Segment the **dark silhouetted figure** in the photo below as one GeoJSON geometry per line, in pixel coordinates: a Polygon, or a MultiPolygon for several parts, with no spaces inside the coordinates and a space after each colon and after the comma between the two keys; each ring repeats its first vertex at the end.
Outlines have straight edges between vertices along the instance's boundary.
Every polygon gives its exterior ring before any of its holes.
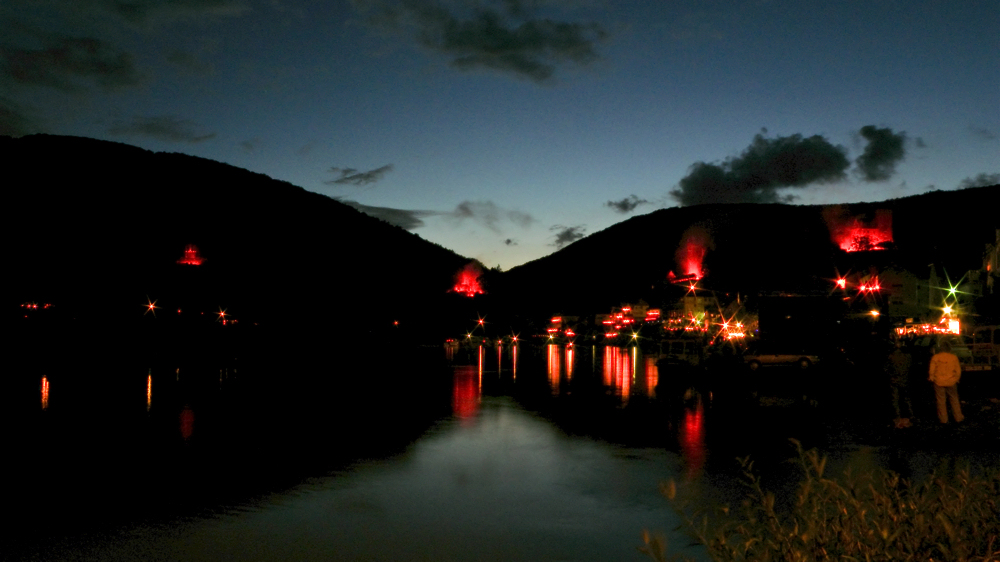
{"type": "Polygon", "coordinates": [[[902,346],[902,342],[897,342],[894,349],[887,358],[886,370],[889,376],[889,380],[892,404],[895,416],[894,423],[896,428],[906,428],[911,426],[910,418],[914,415],[909,390],[909,378],[912,365],[912,357],[902,346]]]}
{"type": "Polygon", "coordinates": [[[934,383],[938,418],[941,423],[948,423],[948,416],[946,404],[946,397],[951,406],[952,413],[956,423],[964,420],[957,391],[957,387],[961,374],[961,369],[958,358],[955,354],[951,353],[951,344],[944,340],[939,347],[939,351],[931,358],[929,370],[929,380],[934,383]]]}

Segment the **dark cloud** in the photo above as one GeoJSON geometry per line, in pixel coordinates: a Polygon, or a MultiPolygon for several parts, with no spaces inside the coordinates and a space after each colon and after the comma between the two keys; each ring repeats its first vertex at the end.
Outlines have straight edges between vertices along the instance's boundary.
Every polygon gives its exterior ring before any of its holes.
{"type": "Polygon", "coordinates": [[[175,50],[170,52],[166,55],[166,61],[191,74],[200,75],[204,75],[211,74],[214,70],[214,66],[204,61],[193,54],[186,51],[175,50]]]}
{"type": "Polygon", "coordinates": [[[504,240],[504,244],[508,246],[513,246],[518,244],[514,239],[508,238],[504,240]]]}
{"type": "Polygon", "coordinates": [[[423,218],[439,214],[441,214],[433,211],[410,210],[382,207],[368,206],[349,200],[337,199],[337,200],[366,214],[407,230],[413,230],[425,225],[423,218]]]}
{"type": "Polygon", "coordinates": [[[759,133],[740,156],[730,158],[720,164],[698,162],[691,166],[689,174],[679,181],[677,189],[669,192],[682,206],[712,203],[740,203],[747,202],[762,203],[787,202],[795,199],[794,195],[779,196],[777,189],[792,187],[801,188],[810,184],[843,179],[849,164],[845,148],[833,145],[820,135],[804,138],[798,134],[786,137],[767,138],[759,133]]]}
{"type": "Polygon", "coordinates": [[[154,24],[161,25],[181,20],[199,22],[212,17],[229,17],[241,15],[251,9],[246,2],[230,0],[74,0],[72,3],[75,10],[115,16],[131,24],[154,24]]]}
{"type": "Polygon", "coordinates": [[[973,177],[968,177],[964,179],[958,184],[958,188],[962,189],[974,187],[988,186],[993,185],[1000,184],[1000,172],[996,173],[981,173],[973,177]]]}
{"type": "Polygon", "coordinates": [[[239,142],[239,146],[243,151],[247,153],[251,153],[255,151],[260,142],[260,138],[255,138],[249,139],[239,142]]]}
{"type": "Polygon", "coordinates": [[[550,231],[555,232],[555,239],[552,245],[560,249],[569,244],[584,237],[586,228],[584,225],[580,225],[567,227],[561,225],[557,225],[550,228],[550,231]]]}
{"type": "Polygon", "coordinates": [[[608,35],[597,23],[570,23],[532,16],[533,9],[523,2],[505,1],[494,7],[477,6],[471,14],[459,14],[458,7],[446,3],[423,0],[405,0],[396,4],[382,0],[355,0],[354,5],[369,15],[369,21],[383,27],[406,27],[415,30],[417,40],[426,47],[450,57],[452,66],[462,70],[481,68],[497,70],[540,82],[552,78],[558,63],[569,62],[585,65],[599,58],[594,46],[608,35]]]}
{"type": "Polygon", "coordinates": [[[528,227],[534,222],[534,218],[530,215],[521,211],[503,209],[490,201],[481,201],[477,202],[465,201],[457,205],[455,210],[451,213],[452,217],[461,221],[468,219],[473,220],[496,232],[500,232],[500,222],[506,219],[522,229],[528,227]]]}
{"type": "Polygon", "coordinates": [[[997,136],[994,132],[984,127],[970,126],[969,129],[972,134],[977,138],[981,140],[988,141],[996,140],[997,136]]]}
{"type": "Polygon", "coordinates": [[[917,148],[925,148],[928,146],[925,142],[922,137],[916,137],[914,141],[917,148]]]}
{"type": "Polygon", "coordinates": [[[169,142],[179,142],[196,143],[215,138],[215,133],[200,134],[195,132],[196,124],[190,121],[168,116],[156,116],[154,117],[136,117],[130,122],[120,122],[108,129],[108,133],[114,135],[141,136],[169,142]]]}
{"type": "Polygon", "coordinates": [[[340,175],[337,178],[323,182],[329,185],[344,185],[363,186],[375,183],[381,179],[381,177],[394,168],[390,163],[381,167],[371,170],[362,172],[352,168],[346,168],[332,167],[329,172],[340,175]]]}
{"type": "Polygon", "coordinates": [[[649,204],[647,200],[639,198],[633,194],[619,201],[607,201],[605,205],[620,213],[627,213],[631,212],[640,205],[649,204]]]}
{"type": "Polygon", "coordinates": [[[895,172],[896,165],[905,158],[906,151],[905,147],[906,137],[905,132],[895,133],[889,128],[878,128],[872,125],[861,127],[859,134],[866,139],[867,143],[861,156],[856,159],[857,172],[863,180],[868,182],[883,181],[890,179],[895,172]]]}
{"type": "Polygon", "coordinates": [[[42,131],[42,126],[32,117],[27,109],[13,101],[0,96],[0,135],[6,136],[17,137],[42,131]]]}
{"type": "Polygon", "coordinates": [[[82,83],[91,82],[98,87],[109,89],[138,84],[142,79],[131,55],[100,39],[84,37],[74,37],[36,32],[34,37],[40,45],[36,47],[20,47],[9,45],[0,45],[0,78],[18,84],[40,86],[73,92],[85,89],[82,83]]]}

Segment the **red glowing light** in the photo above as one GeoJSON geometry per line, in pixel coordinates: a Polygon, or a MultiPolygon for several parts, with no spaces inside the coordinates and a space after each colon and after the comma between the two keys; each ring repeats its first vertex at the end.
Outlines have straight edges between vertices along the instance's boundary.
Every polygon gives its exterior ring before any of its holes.
{"type": "Polygon", "coordinates": [[[867,220],[857,216],[850,216],[840,207],[827,207],[823,213],[833,241],[843,250],[849,252],[882,250],[888,244],[893,242],[891,210],[880,209],[876,211],[873,219],[867,220]]]}
{"type": "Polygon", "coordinates": [[[484,294],[485,292],[482,288],[478,278],[483,274],[479,267],[474,263],[470,263],[463,268],[456,276],[455,284],[450,291],[463,294],[471,298],[477,294],[484,294]]]}
{"type": "Polygon", "coordinates": [[[199,254],[197,247],[191,243],[185,247],[184,255],[177,263],[185,265],[193,265],[197,266],[202,264],[205,260],[199,254]]]}
{"type": "Polygon", "coordinates": [[[703,263],[706,253],[712,246],[711,236],[703,227],[693,226],[685,232],[675,256],[678,267],[683,271],[685,276],[699,279],[704,276],[703,263]]]}

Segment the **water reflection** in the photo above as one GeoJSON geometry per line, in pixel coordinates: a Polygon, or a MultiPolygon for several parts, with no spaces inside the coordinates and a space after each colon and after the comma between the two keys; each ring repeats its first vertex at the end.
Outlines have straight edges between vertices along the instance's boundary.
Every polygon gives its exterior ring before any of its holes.
{"type": "Polygon", "coordinates": [[[659,383],[659,368],[655,357],[645,357],[644,362],[646,395],[651,398],[655,398],[656,394],[656,388],[659,383]]]}
{"type": "Polygon", "coordinates": [[[189,405],[185,405],[179,414],[180,430],[181,435],[185,442],[187,441],[193,436],[195,416],[193,411],[189,405]]]}
{"type": "Polygon", "coordinates": [[[637,348],[605,347],[604,352],[603,377],[605,386],[609,387],[615,396],[620,397],[622,405],[627,405],[635,377],[634,362],[637,348]]]}
{"type": "Polygon", "coordinates": [[[148,413],[151,408],[152,386],[152,379],[151,368],[150,368],[147,376],[146,397],[146,409],[148,413]]]}
{"type": "Polygon", "coordinates": [[[47,410],[49,406],[49,382],[46,376],[43,375],[41,379],[41,384],[40,388],[41,392],[41,406],[42,410],[47,410]]]}
{"type": "Polygon", "coordinates": [[[678,440],[681,452],[687,468],[685,475],[688,480],[694,479],[700,475],[705,462],[706,452],[704,416],[704,408],[702,400],[699,395],[695,405],[686,407],[684,412],[682,421],[678,429],[678,440]]]}
{"type": "Polygon", "coordinates": [[[482,371],[475,366],[469,365],[454,366],[453,375],[452,408],[453,415],[464,422],[471,421],[478,414],[481,392],[482,371]]]}
{"type": "Polygon", "coordinates": [[[554,396],[559,394],[561,371],[561,351],[559,346],[554,344],[549,344],[547,347],[547,371],[549,383],[554,396]]]}

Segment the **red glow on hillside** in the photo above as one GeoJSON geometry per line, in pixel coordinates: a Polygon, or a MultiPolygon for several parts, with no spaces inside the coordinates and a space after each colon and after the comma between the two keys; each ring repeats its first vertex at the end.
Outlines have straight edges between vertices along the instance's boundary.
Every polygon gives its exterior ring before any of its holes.
{"type": "Polygon", "coordinates": [[[711,237],[705,228],[698,226],[692,226],[686,230],[675,255],[678,268],[683,272],[683,277],[688,278],[700,279],[704,275],[703,264],[707,251],[714,248],[711,237]]]}
{"type": "Polygon", "coordinates": [[[891,210],[880,209],[876,211],[874,217],[867,220],[861,216],[851,216],[843,209],[839,207],[826,207],[823,214],[831,235],[831,239],[843,250],[848,252],[881,250],[885,249],[886,245],[893,242],[892,227],[892,215],[891,210]]]}
{"type": "Polygon", "coordinates": [[[203,257],[200,256],[196,246],[192,244],[188,244],[184,251],[184,256],[176,263],[187,265],[200,265],[205,261],[203,257]]]}
{"type": "Polygon", "coordinates": [[[455,284],[450,292],[460,293],[472,298],[475,294],[484,294],[485,292],[482,288],[479,279],[482,273],[479,267],[474,262],[467,265],[456,275],[455,284]]]}

